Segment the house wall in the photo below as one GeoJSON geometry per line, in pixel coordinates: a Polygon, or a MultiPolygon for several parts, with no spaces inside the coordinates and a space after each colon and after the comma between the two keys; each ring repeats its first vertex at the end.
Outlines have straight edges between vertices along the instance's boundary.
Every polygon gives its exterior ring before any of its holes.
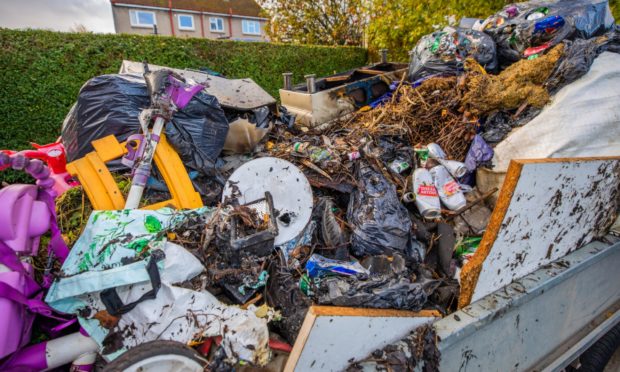
{"type": "Polygon", "coordinates": [[[242,33],[242,19],[238,18],[233,18],[232,26],[233,34],[234,39],[250,40],[261,41],[266,41],[265,30],[266,21],[259,21],[261,31],[261,35],[250,35],[242,33]]]}
{"type": "MultiPolygon", "coordinates": [[[[174,31],[176,37],[194,37],[199,38],[203,37],[203,33],[200,20],[202,16],[204,31],[204,37],[212,39],[229,38],[236,40],[244,40],[267,41],[265,30],[266,20],[258,20],[261,26],[261,35],[253,35],[243,34],[242,29],[242,18],[232,17],[232,37],[230,31],[229,15],[216,15],[185,12],[173,12],[174,31]],[[194,16],[194,30],[179,30],[178,14],[186,14],[194,16]],[[222,18],[224,28],[223,32],[210,31],[210,17],[222,18]]],[[[117,6],[113,6],[113,15],[116,33],[151,35],[153,34],[153,28],[137,27],[131,25],[130,18],[130,11],[133,8],[117,6]]],[[[170,25],[169,13],[167,10],[147,9],[142,9],[136,8],[136,10],[150,11],[155,13],[158,34],[163,35],[172,36],[172,31],[170,25]]]]}

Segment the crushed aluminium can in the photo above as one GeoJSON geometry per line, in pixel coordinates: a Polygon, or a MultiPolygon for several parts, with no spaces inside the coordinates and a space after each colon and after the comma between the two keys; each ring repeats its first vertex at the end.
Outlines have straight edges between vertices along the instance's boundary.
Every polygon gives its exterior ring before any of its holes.
{"type": "Polygon", "coordinates": [[[361,153],[358,151],[353,151],[347,155],[349,161],[353,161],[359,159],[361,157],[361,153]]]}
{"type": "Polygon", "coordinates": [[[305,155],[314,163],[318,163],[332,159],[332,155],[330,151],[319,147],[313,146],[308,143],[296,142],[293,146],[293,150],[298,153],[305,155]]]}
{"type": "Polygon", "coordinates": [[[436,143],[431,143],[427,145],[429,157],[436,160],[447,169],[450,174],[456,178],[463,177],[468,171],[464,163],[457,161],[447,159],[447,155],[441,147],[441,146],[436,143]]]}
{"type": "Polygon", "coordinates": [[[462,240],[457,246],[455,250],[456,257],[461,257],[467,259],[471,258],[476,251],[481,241],[482,237],[467,237],[462,240]]]}
{"type": "Polygon", "coordinates": [[[446,159],[447,157],[446,153],[444,151],[441,147],[441,146],[436,143],[431,143],[427,145],[428,152],[428,156],[434,159],[446,159]]]}
{"type": "Polygon", "coordinates": [[[400,174],[410,168],[410,164],[407,162],[400,159],[396,159],[390,163],[389,168],[389,169],[395,173],[400,174]]]}
{"type": "Polygon", "coordinates": [[[311,278],[306,274],[302,274],[299,281],[299,287],[302,293],[309,297],[314,295],[314,291],[312,290],[313,286],[318,285],[321,279],[317,278],[311,278]]]}
{"type": "Polygon", "coordinates": [[[425,167],[429,156],[429,151],[427,147],[423,147],[417,146],[415,148],[414,146],[414,151],[419,162],[419,166],[421,167],[425,167]]]}
{"type": "Polygon", "coordinates": [[[349,276],[361,274],[369,275],[369,271],[356,261],[342,261],[330,259],[314,253],[308,260],[306,264],[307,275],[311,278],[328,275],[342,275],[349,276]]]}
{"type": "Polygon", "coordinates": [[[452,160],[442,159],[437,159],[437,161],[447,169],[450,174],[456,178],[460,178],[464,176],[468,171],[465,164],[461,162],[452,160]]]}

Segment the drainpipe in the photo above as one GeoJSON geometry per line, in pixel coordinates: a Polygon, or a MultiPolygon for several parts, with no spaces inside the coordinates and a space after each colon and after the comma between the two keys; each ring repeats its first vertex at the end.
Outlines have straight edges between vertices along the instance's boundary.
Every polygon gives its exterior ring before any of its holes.
{"type": "Polygon", "coordinates": [[[173,19],[172,6],[172,0],[169,0],[168,3],[169,11],[170,27],[171,25],[172,36],[175,36],[174,23],[173,19]]]}
{"type": "Polygon", "coordinates": [[[201,12],[200,14],[201,31],[202,37],[203,38],[205,38],[204,21],[204,16],[201,12]]]}
{"type": "Polygon", "coordinates": [[[232,39],[232,17],[233,15],[232,8],[229,8],[229,17],[228,21],[229,25],[229,38],[232,39]]]}

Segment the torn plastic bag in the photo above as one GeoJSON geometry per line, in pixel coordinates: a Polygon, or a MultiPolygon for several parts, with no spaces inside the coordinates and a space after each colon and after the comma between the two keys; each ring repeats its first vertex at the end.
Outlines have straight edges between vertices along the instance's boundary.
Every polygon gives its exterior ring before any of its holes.
{"type": "Polygon", "coordinates": [[[402,273],[405,273],[406,267],[406,263],[402,256],[395,254],[392,256],[381,255],[377,256],[368,256],[362,261],[361,265],[368,270],[368,274],[373,275],[379,275],[398,276],[402,273]]]}
{"type": "Polygon", "coordinates": [[[486,141],[490,143],[496,143],[500,142],[509,134],[512,129],[512,122],[511,115],[508,113],[503,111],[499,111],[492,114],[483,121],[481,128],[481,137],[486,141]]]}
{"type": "MultiPolygon", "coordinates": [[[[141,111],[149,106],[149,100],[144,79],[140,74],[109,74],[95,77],[86,82],[79,92],[77,101],[65,119],[62,130],[62,139],[67,152],[69,162],[82,157],[93,150],[91,141],[113,134],[121,142],[131,135],[139,132],[140,124],[138,118],[141,111]]],[[[186,107],[175,114],[171,122],[167,123],[165,131],[168,140],[177,151],[186,166],[208,175],[212,175],[215,161],[222,150],[228,129],[226,117],[216,98],[202,91],[195,95],[186,107]]],[[[119,160],[108,164],[112,170],[122,168],[119,160]]]]}
{"type": "Polygon", "coordinates": [[[268,357],[268,331],[265,321],[257,318],[252,312],[224,305],[207,292],[199,292],[171,285],[187,281],[202,272],[204,268],[200,261],[182,247],[165,241],[166,232],[185,223],[187,219],[212,213],[208,208],[180,211],[165,208],[156,211],[136,210],[106,211],[93,211],[83,233],[75,244],[62,268],[62,277],[53,283],[45,300],[58,311],[78,315],[79,323],[101,347],[103,356],[110,361],[129,348],[148,341],[164,339],[187,343],[196,337],[222,336],[224,347],[229,358],[233,360],[239,358],[258,364],[266,364],[268,357]],[[107,325],[100,322],[102,314],[119,320],[117,324],[107,325]]]}
{"type": "Polygon", "coordinates": [[[499,111],[492,114],[483,121],[480,135],[486,142],[494,144],[500,142],[515,128],[524,125],[537,116],[541,112],[541,108],[532,107],[530,106],[518,115],[519,116],[514,117],[518,109],[515,110],[499,111]]]}
{"type": "Polygon", "coordinates": [[[475,135],[473,139],[465,159],[465,164],[469,172],[475,171],[477,167],[491,161],[494,153],[492,148],[488,145],[480,135],[475,135]]]}
{"type": "Polygon", "coordinates": [[[462,65],[464,60],[469,57],[473,57],[476,61],[488,71],[494,71],[497,67],[495,44],[489,36],[481,32],[472,30],[456,29],[448,27],[421,38],[413,49],[409,66],[409,80],[413,82],[421,78],[440,73],[453,75],[463,71],[462,65]]]}
{"type": "Polygon", "coordinates": [[[426,249],[425,245],[421,242],[417,240],[412,236],[408,244],[406,252],[410,262],[414,265],[418,265],[423,262],[426,256],[426,249]]]}
{"type": "Polygon", "coordinates": [[[532,1],[507,5],[499,12],[487,18],[481,25],[479,30],[485,32],[490,35],[496,43],[498,56],[502,65],[509,64],[522,58],[526,58],[552,48],[566,38],[589,38],[602,34],[615,24],[607,0],[577,0],[575,1],[532,1]]]}
{"type": "Polygon", "coordinates": [[[342,275],[347,276],[368,275],[369,273],[358,261],[341,261],[327,258],[317,254],[313,254],[306,263],[306,268],[309,278],[330,275],[342,275]]]}
{"type": "Polygon", "coordinates": [[[279,247],[287,261],[290,257],[290,255],[293,250],[298,247],[311,245],[318,224],[314,221],[310,221],[308,224],[300,234],[292,240],[288,241],[279,247]]]}
{"type": "Polygon", "coordinates": [[[264,106],[251,112],[238,115],[229,116],[229,130],[224,143],[223,149],[226,154],[245,154],[253,151],[256,146],[273,127],[272,122],[272,115],[268,107],[264,106]]]}
{"type": "Polygon", "coordinates": [[[563,87],[577,80],[588,72],[595,58],[603,52],[608,51],[620,53],[620,32],[618,32],[618,25],[601,37],[588,39],[576,39],[573,41],[565,40],[564,54],[545,83],[546,88],[553,94],[563,87]]]}
{"type": "Polygon", "coordinates": [[[326,252],[328,257],[343,261],[349,260],[349,251],[346,244],[349,240],[348,235],[339,222],[334,211],[337,207],[332,198],[328,197],[319,197],[315,208],[313,212],[314,217],[318,220],[320,228],[318,230],[319,235],[325,247],[334,248],[326,252]]]}
{"type": "Polygon", "coordinates": [[[320,279],[316,295],[318,304],[353,307],[397,309],[417,311],[423,307],[427,299],[427,295],[422,285],[417,283],[413,283],[405,277],[395,277],[375,276],[365,280],[359,280],[353,277],[331,277],[320,279]]]}
{"type": "Polygon", "coordinates": [[[294,128],[296,117],[294,114],[289,113],[285,106],[279,106],[278,111],[278,119],[276,123],[279,124],[285,125],[288,129],[290,129],[294,128]]]}
{"type": "MultiPolygon", "coordinates": [[[[475,186],[475,172],[477,168],[481,166],[490,165],[494,153],[493,148],[486,143],[483,137],[478,134],[476,134],[473,139],[465,159],[465,165],[468,171],[466,175],[459,179],[460,183],[471,186],[475,186]]],[[[505,136],[509,132],[506,132],[505,136]]]]}
{"type": "Polygon", "coordinates": [[[410,235],[411,223],[407,210],[401,203],[396,192],[394,185],[387,181],[381,173],[377,171],[365,162],[360,162],[356,170],[356,177],[360,186],[351,195],[347,213],[347,219],[352,228],[352,253],[357,256],[361,256],[382,254],[391,250],[405,252],[410,235]]]}

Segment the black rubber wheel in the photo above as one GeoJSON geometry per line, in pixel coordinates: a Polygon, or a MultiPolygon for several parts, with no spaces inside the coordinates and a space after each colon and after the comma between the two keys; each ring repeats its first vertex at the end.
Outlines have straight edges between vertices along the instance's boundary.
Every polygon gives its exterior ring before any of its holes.
{"type": "Polygon", "coordinates": [[[181,343],[173,341],[151,341],[138,346],[127,351],[119,357],[104,367],[103,372],[142,371],[147,372],[152,369],[143,364],[150,359],[154,361],[150,364],[157,366],[154,370],[169,370],[173,371],[180,370],[193,370],[180,368],[185,363],[193,367],[194,362],[203,367],[207,364],[207,360],[200,355],[197,351],[181,343]],[[177,363],[177,367],[163,368],[168,362],[172,366],[177,363]]]}
{"type": "Polygon", "coordinates": [[[581,355],[579,372],[602,372],[615,352],[620,348],[620,324],[619,323],[581,355]]]}

